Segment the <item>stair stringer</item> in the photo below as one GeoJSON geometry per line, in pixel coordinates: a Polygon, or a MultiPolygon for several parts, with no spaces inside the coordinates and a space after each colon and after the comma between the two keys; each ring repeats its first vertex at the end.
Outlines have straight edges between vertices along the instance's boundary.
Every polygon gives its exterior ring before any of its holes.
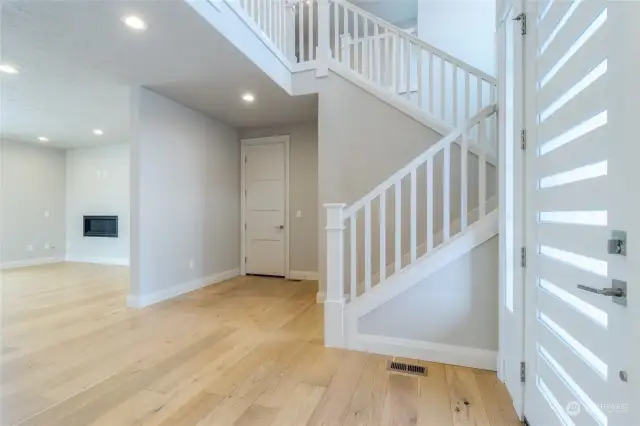
{"type": "Polygon", "coordinates": [[[488,350],[382,336],[363,334],[358,329],[359,320],[370,312],[399,296],[453,262],[481,245],[498,234],[499,228],[498,211],[494,210],[449,241],[434,249],[372,289],[345,304],[344,309],[345,342],[348,349],[389,355],[410,357],[427,361],[438,362],[492,370],[496,369],[496,352],[488,350]]]}

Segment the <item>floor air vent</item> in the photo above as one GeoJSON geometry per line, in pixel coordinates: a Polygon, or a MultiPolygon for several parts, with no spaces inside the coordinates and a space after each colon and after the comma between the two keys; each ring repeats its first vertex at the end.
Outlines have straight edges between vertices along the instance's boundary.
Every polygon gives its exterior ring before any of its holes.
{"type": "Polygon", "coordinates": [[[423,366],[393,361],[388,361],[388,370],[393,372],[397,372],[415,375],[423,376],[427,376],[427,368],[423,366]]]}

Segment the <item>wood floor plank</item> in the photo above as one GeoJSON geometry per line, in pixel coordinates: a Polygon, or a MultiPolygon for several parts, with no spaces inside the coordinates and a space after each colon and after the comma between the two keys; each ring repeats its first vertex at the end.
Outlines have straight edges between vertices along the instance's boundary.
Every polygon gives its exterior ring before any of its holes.
{"type": "Polygon", "coordinates": [[[386,366],[389,357],[323,347],[323,306],[315,303],[316,282],[292,282],[279,278],[238,277],[138,311],[124,306],[128,282],[128,268],[76,263],[63,263],[3,271],[3,317],[10,319],[3,337],[0,361],[0,404],[3,426],[188,426],[275,425],[282,426],[333,425],[514,426],[515,414],[505,389],[493,373],[427,363],[430,375],[425,378],[387,373],[386,366]]]}
{"type": "Polygon", "coordinates": [[[427,368],[427,376],[418,378],[419,389],[418,406],[418,426],[453,426],[453,418],[446,374],[444,365],[440,364],[425,362],[418,362],[427,368]]]}
{"type": "Polygon", "coordinates": [[[392,425],[397,426],[414,425],[417,423],[418,411],[418,378],[402,374],[392,373],[389,377],[389,383],[381,420],[381,425],[387,426],[392,425]]]}
{"type": "Polygon", "coordinates": [[[84,423],[91,426],[111,426],[115,425],[122,426],[129,426],[142,423],[150,414],[158,410],[163,404],[166,396],[158,393],[146,390],[140,392],[104,414],[93,421],[84,423]]]}
{"type": "Polygon", "coordinates": [[[479,426],[490,426],[482,398],[475,379],[474,370],[467,368],[447,365],[445,368],[453,417],[453,422],[454,426],[470,425],[479,426]]]}
{"type": "Polygon", "coordinates": [[[344,426],[376,426],[380,424],[389,382],[389,373],[387,370],[387,357],[376,355],[369,355],[364,369],[350,405],[344,422],[344,426]]]}
{"type": "Polygon", "coordinates": [[[267,426],[272,425],[277,415],[278,410],[257,405],[251,405],[234,424],[234,426],[267,426]]]}
{"type": "Polygon", "coordinates": [[[198,426],[227,426],[232,425],[251,407],[252,402],[245,398],[233,396],[227,396],[204,418],[198,423],[198,426]]]}
{"type": "MultiPolygon", "coordinates": [[[[161,426],[192,426],[197,424],[221,402],[224,397],[206,392],[201,392],[187,403],[181,407],[165,420],[158,424],[161,426]]],[[[156,424],[148,418],[144,425],[150,426],[156,424]]]]}
{"type": "Polygon", "coordinates": [[[356,352],[348,352],[343,354],[341,362],[325,392],[322,399],[318,405],[308,423],[308,425],[321,425],[342,424],[345,418],[356,388],[360,380],[366,362],[367,354],[356,352]]]}
{"type": "Polygon", "coordinates": [[[474,371],[476,380],[483,402],[491,426],[521,426],[522,424],[518,418],[516,413],[512,406],[512,401],[505,386],[499,380],[495,372],[480,370],[474,371]]]}
{"type": "Polygon", "coordinates": [[[279,426],[291,426],[306,425],[321,399],[326,390],[324,387],[315,386],[304,383],[298,384],[289,401],[279,412],[273,424],[279,426]]]}

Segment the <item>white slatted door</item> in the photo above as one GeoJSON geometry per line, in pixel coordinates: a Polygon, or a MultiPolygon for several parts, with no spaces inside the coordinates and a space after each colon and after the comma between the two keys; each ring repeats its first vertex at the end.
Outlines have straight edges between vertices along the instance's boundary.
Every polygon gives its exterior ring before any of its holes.
{"type": "Polygon", "coordinates": [[[285,210],[286,202],[286,143],[266,143],[254,145],[245,145],[244,150],[246,161],[244,165],[246,197],[245,205],[246,227],[246,274],[252,274],[279,276],[285,276],[286,248],[285,210]]]}
{"type": "Polygon", "coordinates": [[[526,156],[526,236],[528,259],[526,271],[526,345],[527,377],[525,391],[525,414],[531,426],[575,425],[580,426],[634,426],[629,411],[630,384],[620,378],[620,372],[630,370],[630,309],[614,303],[613,298],[581,290],[578,284],[596,289],[610,288],[614,279],[629,281],[625,257],[607,253],[607,241],[612,231],[622,225],[626,200],[613,190],[621,183],[614,165],[632,136],[619,138],[621,122],[617,117],[621,82],[611,76],[619,43],[611,39],[616,23],[611,19],[613,3],[602,0],[547,1],[527,4],[527,34],[525,38],[526,106],[528,141],[526,156]]]}

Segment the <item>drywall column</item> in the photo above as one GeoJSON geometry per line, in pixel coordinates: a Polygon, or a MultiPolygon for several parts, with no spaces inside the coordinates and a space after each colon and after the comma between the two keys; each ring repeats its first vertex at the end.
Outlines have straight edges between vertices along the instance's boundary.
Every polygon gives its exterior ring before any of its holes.
{"type": "Polygon", "coordinates": [[[184,106],[146,89],[140,89],[139,102],[131,151],[132,213],[131,242],[132,282],[129,304],[138,307],[149,305],[238,275],[240,262],[240,146],[237,131],[184,106]]]}

